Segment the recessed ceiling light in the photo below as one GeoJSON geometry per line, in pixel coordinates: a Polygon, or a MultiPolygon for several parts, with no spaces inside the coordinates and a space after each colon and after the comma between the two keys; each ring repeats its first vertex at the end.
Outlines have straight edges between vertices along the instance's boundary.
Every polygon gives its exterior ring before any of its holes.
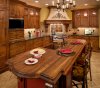
{"type": "Polygon", "coordinates": [[[48,4],[46,4],[44,5],[48,6],[48,4]]]}
{"type": "Polygon", "coordinates": [[[100,0],[96,0],[96,1],[100,1],[100,0]]]}
{"type": "Polygon", "coordinates": [[[35,3],[38,3],[40,1],[36,0],[35,3]]]}
{"type": "Polygon", "coordinates": [[[84,4],[86,6],[89,4],[84,4]]]}

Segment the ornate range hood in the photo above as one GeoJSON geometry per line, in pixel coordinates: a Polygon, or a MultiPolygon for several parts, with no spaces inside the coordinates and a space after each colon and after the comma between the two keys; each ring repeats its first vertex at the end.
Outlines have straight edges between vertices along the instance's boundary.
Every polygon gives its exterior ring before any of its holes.
{"type": "Polygon", "coordinates": [[[59,23],[57,24],[61,23],[65,25],[69,25],[71,23],[71,19],[70,19],[65,11],[63,12],[64,11],[60,11],[58,12],[56,8],[50,8],[50,13],[47,19],[46,21],[45,19],[45,24],[48,25],[48,24],[59,23]]]}

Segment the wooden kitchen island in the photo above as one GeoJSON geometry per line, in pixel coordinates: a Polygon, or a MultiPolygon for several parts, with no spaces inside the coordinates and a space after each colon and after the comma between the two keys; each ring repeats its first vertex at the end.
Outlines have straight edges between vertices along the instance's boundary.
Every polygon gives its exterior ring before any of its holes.
{"type": "Polygon", "coordinates": [[[46,53],[42,55],[42,57],[38,59],[38,63],[37,63],[34,65],[26,65],[24,62],[26,59],[32,56],[29,51],[27,52],[22,53],[8,60],[9,69],[18,77],[18,88],[72,88],[71,76],[72,68],[72,67],[75,62],[77,58],[82,52],[85,47],[86,43],[86,41],[84,40],[80,40],[82,43],[83,44],[73,45],[69,43],[76,40],[75,39],[71,39],[71,41],[69,38],[68,43],[65,47],[65,48],[69,48],[73,50],[75,53],[73,55],[67,56],[68,57],[62,56],[57,54],[57,50],[50,49],[44,48],[46,52],[46,53]]]}

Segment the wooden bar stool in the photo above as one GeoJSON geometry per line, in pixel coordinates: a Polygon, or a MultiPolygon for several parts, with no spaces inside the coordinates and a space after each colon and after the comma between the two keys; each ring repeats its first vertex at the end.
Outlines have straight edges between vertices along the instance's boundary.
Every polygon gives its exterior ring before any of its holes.
{"type": "Polygon", "coordinates": [[[88,88],[87,81],[88,65],[87,58],[88,58],[88,54],[84,55],[83,54],[82,58],[79,59],[79,61],[78,59],[75,65],[73,67],[72,75],[72,79],[73,81],[72,82],[73,86],[76,86],[74,87],[79,88],[78,85],[81,85],[82,87],[83,88],[88,88]],[[84,56],[84,59],[83,57],[84,56]]]}
{"type": "Polygon", "coordinates": [[[65,41],[63,37],[64,36],[59,36],[53,35],[55,36],[52,36],[53,47],[55,50],[55,47],[58,48],[65,46],[65,41]]]}

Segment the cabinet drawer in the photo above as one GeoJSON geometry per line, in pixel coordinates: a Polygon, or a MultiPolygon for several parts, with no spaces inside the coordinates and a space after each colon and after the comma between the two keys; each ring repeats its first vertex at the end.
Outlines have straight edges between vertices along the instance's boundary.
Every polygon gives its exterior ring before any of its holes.
{"type": "Polygon", "coordinates": [[[40,42],[44,40],[42,38],[38,38],[33,40],[35,41],[33,42],[40,42]]]}
{"type": "Polygon", "coordinates": [[[9,39],[11,40],[16,39],[16,32],[9,32],[9,39]]]}
{"type": "Polygon", "coordinates": [[[42,42],[40,43],[34,43],[34,48],[41,47],[43,46],[42,42]]]}
{"type": "Polygon", "coordinates": [[[30,41],[26,41],[26,51],[30,50],[34,48],[34,44],[33,40],[28,40],[30,41]]]}
{"type": "Polygon", "coordinates": [[[23,40],[22,42],[18,42],[11,44],[10,45],[10,57],[14,56],[21,53],[25,51],[25,42],[23,40]]]}

